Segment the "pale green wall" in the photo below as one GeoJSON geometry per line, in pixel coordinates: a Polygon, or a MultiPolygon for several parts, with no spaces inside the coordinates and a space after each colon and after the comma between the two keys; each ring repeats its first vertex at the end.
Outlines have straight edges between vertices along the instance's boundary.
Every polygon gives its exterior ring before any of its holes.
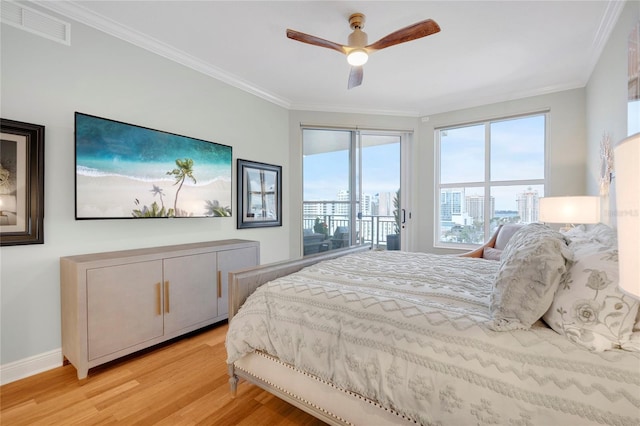
{"type": "MultiPolygon", "coordinates": [[[[290,162],[292,176],[301,176],[301,139],[300,124],[399,130],[414,130],[414,135],[410,158],[411,165],[410,184],[412,199],[410,209],[412,213],[411,227],[413,233],[409,250],[431,252],[452,252],[433,248],[434,192],[434,127],[464,123],[493,118],[549,110],[549,195],[584,195],[585,155],[585,101],[583,88],[546,95],[528,98],[418,118],[300,111],[291,111],[290,116],[291,147],[290,162]]],[[[301,212],[291,221],[291,253],[300,253],[301,212]]],[[[302,180],[294,180],[290,187],[290,197],[292,205],[302,205],[302,180]]]]}
{"type": "Polygon", "coordinates": [[[233,218],[150,220],[74,220],[74,111],[82,112],[232,146],[234,161],[239,158],[283,165],[284,183],[290,180],[286,159],[289,155],[287,110],[125,42],[72,21],[72,43],[69,47],[2,24],[1,113],[2,118],[45,125],[45,198],[44,245],[2,247],[0,251],[1,333],[1,365],[60,348],[59,256],[76,254],[229,238],[255,239],[261,241],[261,261],[268,262],[289,258],[289,222],[289,198],[284,199],[284,227],[255,230],[236,230],[235,204],[233,218]]]}
{"type": "Polygon", "coordinates": [[[419,156],[425,160],[425,166],[417,170],[417,180],[422,182],[419,205],[420,218],[418,231],[420,235],[417,250],[444,253],[453,252],[449,250],[433,249],[434,231],[434,210],[435,194],[434,189],[435,179],[433,171],[434,163],[434,128],[495,118],[539,112],[545,110],[549,110],[548,129],[548,145],[547,158],[549,183],[546,189],[548,196],[581,195],[585,194],[584,176],[586,128],[585,123],[585,102],[584,89],[576,89],[462,110],[433,115],[421,123],[421,140],[419,156]]]}
{"type": "MultiPolygon", "coordinates": [[[[586,182],[588,194],[599,195],[600,161],[600,144],[605,134],[609,135],[614,146],[627,136],[627,105],[628,77],[627,58],[628,38],[633,26],[640,22],[640,1],[632,0],[627,2],[611,35],[590,77],[586,90],[587,153],[587,171],[586,182]]],[[[604,220],[608,220],[614,225],[615,219],[606,217],[608,212],[603,210],[604,220]]],[[[611,191],[611,199],[614,204],[615,192],[615,179],[611,191]]]]}

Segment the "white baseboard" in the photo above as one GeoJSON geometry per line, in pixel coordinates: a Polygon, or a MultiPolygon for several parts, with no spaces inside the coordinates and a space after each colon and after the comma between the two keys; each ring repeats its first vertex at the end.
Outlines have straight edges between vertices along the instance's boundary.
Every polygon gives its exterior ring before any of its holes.
{"type": "Polygon", "coordinates": [[[62,354],[61,349],[57,349],[30,357],[0,366],[0,385],[2,385],[46,371],[55,368],[62,366],[62,354]]]}

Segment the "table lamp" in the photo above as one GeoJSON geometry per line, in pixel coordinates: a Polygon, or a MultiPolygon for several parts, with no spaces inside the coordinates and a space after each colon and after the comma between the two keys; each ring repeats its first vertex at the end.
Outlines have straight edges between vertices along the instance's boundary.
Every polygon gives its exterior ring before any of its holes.
{"type": "Polygon", "coordinates": [[[562,223],[566,224],[560,230],[565,231],[571,228],[575,224],[594,224],[599,222],[600,218],[600,198],[597,196],[560,196],[558,197],[542,197],[539,201],[539,221],[547,223],[562,223]]]}
{"type": "Polygon", "coordinates": [[[619,257],[620,289],[626,293],[636,298],[640,298],[640,170],[640,133],[636,133],[620,142],[614,149],[616,204],[616,211],[619,257]]]}

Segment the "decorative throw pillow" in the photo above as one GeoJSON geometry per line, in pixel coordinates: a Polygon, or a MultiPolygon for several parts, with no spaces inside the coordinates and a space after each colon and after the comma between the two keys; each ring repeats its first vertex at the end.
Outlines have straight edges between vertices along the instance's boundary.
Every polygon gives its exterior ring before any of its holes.
{"type": "Polygon", "coordinates": [[[638,312],[633,329],[633,331],[628,342],[623,342],[621,347],[626,350],[640,352],[640,301],[639,303],[638,312]]]}
{"type": "Polygon", "coordinates": [[[489,260],[500,260],[501,258],[502,250],[497,249],[489,247],[485,247],[483,250],[483,258],[489,260]]]}
{"type": "Polygon", "coordinates": [[[628,342],[623,342],[621,345],[622,348],[626,350],[640,352],[640,301],[639,303],[638,312],[633,329],[633,331],[628,342]]]}
{"type": "Polygon", "coordinates": [[[513,235],[525,225],[519,224],[504,224],[498,234],[493,248],[500,250],[504,250],[504,249],[513,235]]]}
{"type": "Polygon", "coordinates": [[[570,241],[570,246],[573,252],[575,253],[585,248],[588,250],[592,248],[593,244],[598,244],[612,248],[617,246],[617,235],[615,230],[607,225],[599,222],[588,229],[583,225],[576,226],[563,233],[570,241]]]}
{"type": "Polygon", "coordinates": [[[586,243],[590,242],[592,237],[586,229],[585,225],[580,224],[573,227],[563,232],[563,236],[564,235],[570,239],[570,245],[576,243],[582,243],[582,242],[586,243]]]}
{"type": "Polygon", "coordinates": [[[504,331],[518,329],[529,329],[533,323],[540,319],[550,306],[557,288],[567,269],[567,262],[572,260],[572,254],[563,235],[543,224],[535,223],[524,226],[514,234],[503,251],[490,302],[492,317],[490,328],[496,331],[504,331]]]}
{"type": "Polygon", "coordinates": [[[612,247],[617,247],[617,234],[615,230],[609,226],[603,223],[599,223],[594,225],[591,229],[587,231],[589,235],[591,235],[594,240],[604,245],[612,247]]]}
{"type": "Polygon", "coordinates": [[[590,251],[583,247],[569,271],[566,279],[560,286],[550,308],[545,314],[543,318],[548,325],[556,331],[566,336],[570,340],[592,351],[598,352],[623,346],[632,351],[634,345],[630,341],[638,312],[639,302],[618,290],[619,273],[618,266],[618,253],[617,249],[593,243],[590,251]]]}

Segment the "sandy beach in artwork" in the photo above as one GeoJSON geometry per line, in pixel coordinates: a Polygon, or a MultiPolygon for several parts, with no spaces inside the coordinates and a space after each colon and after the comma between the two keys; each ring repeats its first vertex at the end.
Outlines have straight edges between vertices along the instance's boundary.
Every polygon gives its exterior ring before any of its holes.
{"type": "MultiPolygon", "coordinates": [[[[162,189],[164,205],[166,209],[173,208],[176,192],[179,185],[174,185],[174,180],[148,181],[143,181],[120,176],[88,176],[77,173],[77,218],[101,218],[132,217],[133,209],[142,209],[145,205],[150,207],[154,201],[160,206],[162,205],[159,195],[155,195],[152,190],[155,185],[162,189]],[[139,204],[134,203],[139,199],[139,204]]],[[[177,208],[188,213],[193,216],[204,216],[206,212],[206,201],[218,201],[221,207],[231,207],[231,182],[219,179],[205,185],[193,185],[186,180],[179,194],[177,208]]]]}

